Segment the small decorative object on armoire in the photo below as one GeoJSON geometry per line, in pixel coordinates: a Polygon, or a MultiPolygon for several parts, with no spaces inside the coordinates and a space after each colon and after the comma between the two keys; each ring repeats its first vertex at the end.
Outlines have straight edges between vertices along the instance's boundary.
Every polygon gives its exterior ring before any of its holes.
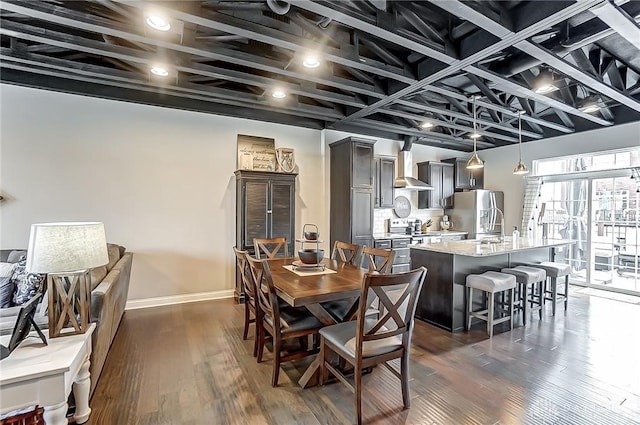
{"type": "Polygon", "coordinates": [[[276,150],[277,167],[276,171],[281,172],[288,173],[292,173],[295,169],[296,164],[295,161],[295,152],[293,148],[282,147],[277,149],[276,150]]]}
{"type": "Polygon", "coordinates": [[[85,333],[90,325],[91,289],[90,269],[105,265],[109,262],[104,225],[98,222],[64,222],[32,224],[27,254],[26,270],[30,272],[47,273],[49,337],[55,337],[85,333]]]}
{"type": "Polygon", "coordinates": [[[275,140],[272,138],[258,137],[238,134],[237,139],[237,150],[238,158],[237,163],[238,169],[245,169],[261,171],[276,171],[276,161],[275,140]]]}

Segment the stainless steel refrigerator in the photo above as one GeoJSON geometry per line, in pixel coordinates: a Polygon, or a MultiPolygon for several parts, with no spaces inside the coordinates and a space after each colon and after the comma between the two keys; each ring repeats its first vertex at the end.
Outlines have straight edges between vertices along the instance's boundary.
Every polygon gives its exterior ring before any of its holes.
{"type": "Polygon", "coordinates": [[[504,211],[504,195],[502,191],[479,190],[473,190],[466,192],[458,192],[453,194],[453,207],[446,210],[452,225],[451,230],[464,231],[469,232],[468,239],[474,239],[489,237],[500,236],[504,219],[503,215],[504,211]]]}

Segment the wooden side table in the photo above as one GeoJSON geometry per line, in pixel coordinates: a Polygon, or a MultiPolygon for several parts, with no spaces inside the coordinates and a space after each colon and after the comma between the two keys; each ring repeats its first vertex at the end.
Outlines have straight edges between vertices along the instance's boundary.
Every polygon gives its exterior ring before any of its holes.
{"type": "MultiPolygon", "coordinates": [[[[81,424],[88,420],[91,410],[89,406],[90,378],[89,366],[92,347],[91,336],[96,326],[92,323],[87,332],[83,334],[48,339],[48,346],[44,346],[38,338],[30,336],[8,357],[0,361],[0,414],[5,414],[12,411],[32,405],[44,406],[44,420],[47,425],[67,425],[66,413],[68,409],[67,400],[72,388],[76,402],[76,412],[74,416],[76,423],[81,424]]],[[[3,337],[3,343],[8,344],[8,337],[3,337]]]]}

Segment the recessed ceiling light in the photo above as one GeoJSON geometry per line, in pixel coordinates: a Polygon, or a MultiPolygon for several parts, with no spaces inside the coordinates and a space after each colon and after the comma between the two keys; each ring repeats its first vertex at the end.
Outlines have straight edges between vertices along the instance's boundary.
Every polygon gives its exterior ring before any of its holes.
{"type": "Polygon", "coordinates": [[[157,30],[162,31],[168,31],[171,27],[171,26],[168,20],[161,16],[153,14],[151,14],[146,17],[146,23],[151,27],[157,30]]]}
{"type": "Polygon", "coordinates": [[[434,125],[434,124],[428,121],[426,121],[421,124],[421,128],[426,129],[432,128],[434,125]]]}
{"type": "Polygon", "coordinates": [[[365,58],[361,57],[360,56],[359,61],[362,63],[366,63],[367,61],[365,58]]]}
{"type": "Polygon", "coordinates": [[[473,139],[476,139],[481,137],[481,134],[477,133],[473,133],[469,134],[469,137],[473,139]]]}
{"type": "Polygon", "coordinates": [[[552,84],[545,84],[535,88],[535,92],[541,94],[546,94],[558,90],[558,89],[559,88],[552,84]]]}
{"type": "Polygon", "coordinates": [[[303,66],[307,68],[313,69],[319,67],[320,63],[320,61],[317,55],[313,54],[309,53],[311,54],[306,55],[304,59],[303,60],[303,66]]]}
{"type": "Polygon", "coordinates": [[[272,97],[279,99],[285,98],[287,96],[285,92],[284,91],[280,89],[273,90],[272,97]]]}
{"type": "Polygon", "coordinates": [[[160,66],[154,66],[150,68],[150,72],[156,76],[165,77],[169,75],[169,71],[164,67],[160,66]]]}
{"type": "Polygon", "coordinates": [[[580,108],[581,111],[587,113],[592,113],[596,112],[600,110],[600,106],[596,103],[590,103],[580,108]]]}

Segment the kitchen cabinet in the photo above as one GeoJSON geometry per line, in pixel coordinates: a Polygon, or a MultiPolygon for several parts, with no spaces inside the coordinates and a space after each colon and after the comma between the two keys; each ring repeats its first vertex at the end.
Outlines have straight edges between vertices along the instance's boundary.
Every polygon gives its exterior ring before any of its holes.
{"type": "Polygon", "coordinates": [[[374,202],[374,208],[392,208],[394,203],[394,192],[395,170],[395,158],[389,157],[378,156],[374,158],[375,169],[374,188],[375,197],[374,202]]]}
{"type": "Polygon", "coordinates": [[[373,230],[373,210],[375,202],[374,184],[375,168],[373,152],[374,140],[350,137],[330,144],[330,247],[337,240],[356,244],[373,246],[372,234],[373,230]]]}
{"type": "MultiPolygon", "coordinates": [[[[253,242],[254,238],[287,237],[289,253],[293,253],[295,234],[295,179],[297,174],[291,174],[257,171],[239,170],[235,172],[236,178],[236,245],[239,249],[246,250],[253,256],[255,252],[253,242]]],[[[243,299],[242,286],[237,275],[236,280],[235,298],[239,301],[243,299]]]]}
{"type": "Polygon", "coordinates": [[[445,163],[453,164],[454,168],[454,187],[455,191],[459,191],[475,189],[483,189],[484,172],[484,168],[472,170],[467,169],[466,165],[469,159],[465,158],[453,158],[444,160],[445,163]]]}
{"type": "Polygon", "coordinates": [[[411,270],[410,257],[410,238],[395,238],[391,239],[376,239],[374,242],[374,247],[376,248],[389,250],[390,249],[395,252],[394,260],[392,266],[392,273],[397,273],[409,271],[411,270]]]}
{"type": "Polygon", "coordinates": [[[418,193],[418,208],[444,208],[450,206],[447,202],[449,197],[453,195],[454,191],[454,165],[447,163],[429,161],[423,162],[417,164],[418,170],[418,179],[431,185],[434,189],[431,191],[422,191],[418,193]]]}

